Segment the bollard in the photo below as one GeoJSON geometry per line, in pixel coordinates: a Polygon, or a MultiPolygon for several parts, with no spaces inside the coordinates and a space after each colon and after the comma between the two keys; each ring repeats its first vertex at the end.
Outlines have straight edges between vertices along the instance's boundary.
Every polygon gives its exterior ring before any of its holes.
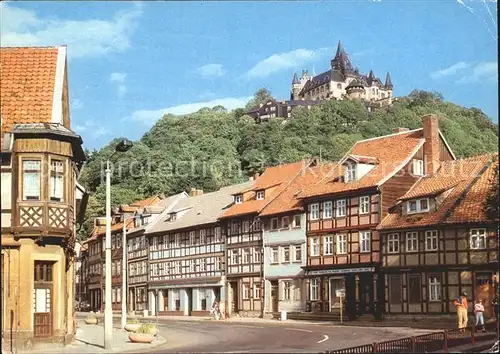
{"type": "Polygon", "coordinates": [[[444,352],[447,353],[448,351],[448,332],[446,331],[444,331],[444,352]]]}
{"type": "Polygon", "coordinates": [[[375,341],[372,345],[372,353],[378,353],[378,343],[376,342],[375,341]]]}

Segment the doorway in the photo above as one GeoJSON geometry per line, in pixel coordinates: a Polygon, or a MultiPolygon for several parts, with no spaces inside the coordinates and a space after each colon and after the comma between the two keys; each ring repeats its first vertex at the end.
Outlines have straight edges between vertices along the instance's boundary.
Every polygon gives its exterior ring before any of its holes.
{"type": "Polygon", "coordinates": [[[271,284],[271,311],[274,312],[278,312],[279,292],[279,288],[278,281],[272,281],[271,284]]]}
{"type": "Polygon", "coordinates": [[[475,285],[474,294],[475,300],[481,299],[485,309],[484,316],[488,318],[494,317],[494,312],[492,304],[495,294],[495,289],[493,285],[493,275],[489,271],[484,273],[477,273],[475,277],[475,285]]]}
{"type": "Polygon", "coordinates": [[[360,273],[359,292],[359,306],[358,311],[359,315],[373,313],[373,298],[374,298],[372,274],[370,273],[360,273]]]}
{"type": "Polygon", "coordinates": [[[34,276],[34,292],[33,296],[34,300],[33,308],[34,314],[34,336],[37,338],[48,338],[52,337],[52,329],[53,315],[52,310],[53,272],[53,262],[39,261],[35,261],[34,276]]]}
{"type": "MultiPolygon", "coordinates": [[[[333,277],[329,279],[329,291],[330,289],[329,296],[329,301],[330,307],[329,312],[335,312],[340,311],[341,303],[340,299],[337,295],[337,290],[339,290],[343,289],[343,277],[333,277]]],[[[345,298],[342,300],[345,301],[345,298]]]]}
{"type": "Polygon", "coordinates": [[[239,294],[238,289],[238,282],[236,281],[232,282],[230,282],[230,287],[232,291],[231,306],[231,313],[237,313],[238,311],[239,294]]]}
{"type": "Polygon", "coordinates": [[[188,288],[187,290],[186,288],[187,300],[187,315],[190,316],[191,316],[193,304],[193,290],[192,288],[188,288]]]}

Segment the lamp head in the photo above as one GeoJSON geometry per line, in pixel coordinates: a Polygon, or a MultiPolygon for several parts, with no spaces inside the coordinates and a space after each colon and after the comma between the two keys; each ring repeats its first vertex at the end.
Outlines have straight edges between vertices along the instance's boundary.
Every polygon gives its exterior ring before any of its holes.
{"type": "Polygon", "coordinates": [[[129,150],[133,146],[133,142],[128,139],[124,138],[120,140],[120,142],[116,145],[115,150],[117,152],[125,152],[129,150]]]}

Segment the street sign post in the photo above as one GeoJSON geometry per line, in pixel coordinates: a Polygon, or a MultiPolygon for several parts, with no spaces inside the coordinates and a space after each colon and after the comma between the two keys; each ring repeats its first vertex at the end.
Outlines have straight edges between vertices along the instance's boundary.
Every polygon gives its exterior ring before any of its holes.
{"type": "Polygon", "coordinates": [[[340,322],[342,325],[343,321],[343,299],[345,296],[345,289],[337,289],[336,292],[336,296],[340,298],[340,322]]]}

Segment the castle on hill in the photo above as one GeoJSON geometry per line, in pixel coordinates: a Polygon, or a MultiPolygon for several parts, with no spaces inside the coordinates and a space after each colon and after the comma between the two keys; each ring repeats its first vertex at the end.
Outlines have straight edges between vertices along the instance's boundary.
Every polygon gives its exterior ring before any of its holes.
{"type": "Polygon", "coordinates": [[[293,77],[290,100],[292,101],[307,100],[329,100],[333,99],[342,100],[346,99],[363,101],[366,105],[374,108],[392,104],[393,92],[393,86],[389,72],[386,74],[385,83],[382,83],[381,79],[375,76],[374,72],[371,69],[367,75],[361,74],[358,69],[352,63],[341,42],[339,41],[335,57],[331,61],[331,69],[316,76],[309,76],[308,71],[303,69],[300,79],[296,73],[293,77]]]}

